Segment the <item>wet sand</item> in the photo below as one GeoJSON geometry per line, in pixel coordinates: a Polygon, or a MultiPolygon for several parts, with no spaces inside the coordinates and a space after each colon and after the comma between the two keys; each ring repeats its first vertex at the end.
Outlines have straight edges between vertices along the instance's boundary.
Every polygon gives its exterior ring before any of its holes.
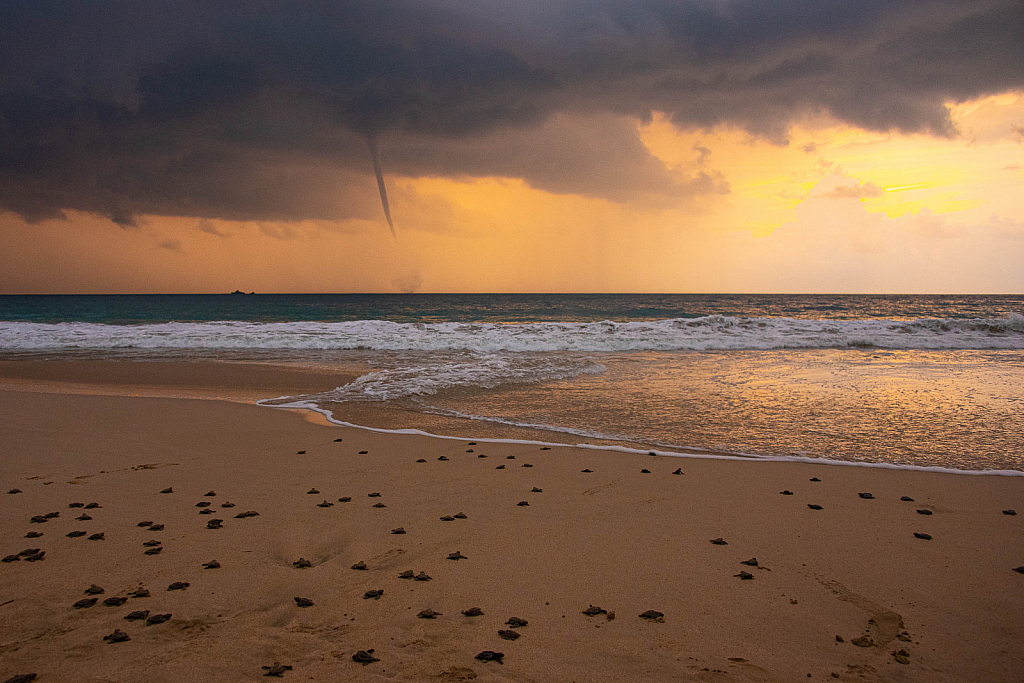
{"type": "MultiPolygon", "coordinates": [[[[225,401],[16,391],[9,383],[0,395],[0,557],[38,547],[45,559],[0,563],[0,680],[34,671],[38,681],[259,681],[275,661],[291,666],[284,680],[725,681],[1015,681],[1024,666],[1024,575],[1012,570],[1024,564],[1024,477],[977,476],[793,463],[682,459],[529,444],[488,444],[342,428],[297,413],[225,401]],[[172,616],[154,626],[123,619],[135,609],[172,616]],[[92,583],[105,589],[93,607],[74,609],[92,583]],[[379,661],[363,666],[351,657],[372,648],[379,661]],[[485,650],[504,652],[504,664],[474,658],[485,650]],[[399,579],[405,569],[431,576],[429,581],[399,579]],[[103,641],[118,628],[131,638],[124,643],[103,641]],[[647,609],[664,613],[661,622],[639,618],[647,609]],[[585,616],[592,604],[616,615],[585,616]],[[160,554],[145,555],[149,540],[159,540],[160,554]],[[505,623],[511,616],[529,621],[516,629],[505,623]],[[515,641],[501,639],[499,629],[521,634],[515,641]],[[29,519],[52,512],[60,515],[38,524],[29,519]],[[442,614],[434,619],[416,618],[427,608],[442,614]],[[103,605],[108,597],[127,597],[120,606],[103,605]],[[166,590],[172,582],[189,582],[187,590],[166,590]],[[137,525],[142,520],[164,525],[159,531],[137,525]],[[378,600],[363,597],[371,589],[385,590],[378,600]],[[151,597],[127,596],[142,585],[151,597]],[[470,607],[481,607],[483,616],[463,616],[470,607]],[[468,559],[446,559],[457,550],[468,559]]],[[[264,376],[239,394],[278,390],[274,379],[264,376]]]]}

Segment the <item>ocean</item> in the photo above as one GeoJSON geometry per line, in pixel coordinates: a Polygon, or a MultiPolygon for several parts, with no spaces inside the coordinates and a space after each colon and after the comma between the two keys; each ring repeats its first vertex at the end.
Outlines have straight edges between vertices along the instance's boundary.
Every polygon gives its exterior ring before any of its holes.
{"type": "Polygon", "coordinates": [[[338,421],[379,429],[412,429],[465,438],[531,439],[701,456],[830,461],[885,466],[1024,473],[1024,296],[738,295],[485,295],[286,295],[0,296],[0,359],[83,358],[125,362],[195,359],[342,369],[359,379],[328,392],[269,398],[264,404],[315,409],[338,421]]]}

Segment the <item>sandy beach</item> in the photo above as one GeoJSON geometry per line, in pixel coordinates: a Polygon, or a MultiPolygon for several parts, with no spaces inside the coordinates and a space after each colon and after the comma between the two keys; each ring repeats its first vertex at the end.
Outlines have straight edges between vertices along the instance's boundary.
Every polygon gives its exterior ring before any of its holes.
{"type": "Polygon", "coordinates": [[[284,680],[543,681],[1019,681],[1024,665],[1024,575],[1012,570],[1024,564],[1024,477],[978,476],[860,467],[662,457],[537,444],[503,444],[380,433],[331,425],[315,415],[244,404],[246,398],[277,395],[306,380],[281,371],[231,370],[173,381],[144,372],[112,381],[105,367],[79,366],[58,376],[7,362],[0,399],[0,556],[38,549],[0,567],[0,680],[35,672],[39,681],[261,681],[279,661],[284,680]],[[162,624],[124,618],[134,611],[171,615],[162,624]],[[74,608],[92,585],[104,589],[93,606],[74,608]],[[503,653],[502,663],[475,658],[484,651],[503,653]],[[372,650],[372,662],[361,666],[352,655],[372,650]],[[103,640],[119,629],[129,637],[123,643],[103,640]],[[408,570],[429,580],[399,579],[408,570]],[[150,597],[130,597],[142,586],[150,597]]]}

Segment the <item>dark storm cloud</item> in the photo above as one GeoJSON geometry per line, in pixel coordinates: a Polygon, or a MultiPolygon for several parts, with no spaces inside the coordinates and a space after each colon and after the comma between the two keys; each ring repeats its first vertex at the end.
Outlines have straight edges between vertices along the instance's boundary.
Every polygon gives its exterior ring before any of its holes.
{"type": "Polygon", "coordinates": [[[674,197],[725,191],[722,181],[695,167],[692,178],[673,172],[650,155],[619,116],[646,118],[662,110],[680,127],[708,127],[726,121],[783,143],[791,118],[820,111],[870,129],[955,135],[943,102],[1024,87],[1024,3],[1018,1],[818,0],[478,0],[298,2],[258,1],[6,0],[0,4],[0,207],[37,221],[74,209],[100,213],[127,227],[145,213],[248,220],[380,218],[366,140],[377,138],[386,171],[418,176],[513,176],[541,189],[631,201],[654,195],[674,197]]]}

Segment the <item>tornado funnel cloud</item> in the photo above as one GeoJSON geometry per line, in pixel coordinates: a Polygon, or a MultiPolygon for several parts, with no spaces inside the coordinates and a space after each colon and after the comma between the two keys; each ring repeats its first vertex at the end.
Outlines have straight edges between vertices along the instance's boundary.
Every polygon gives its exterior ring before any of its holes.
{"type": "Polygon", "coordinates": [[[392,234],[395,239],[397,238],[390,211],[388,198],[380,161],[376,138],[373,136],[367,136],[366,139],[378,185],[383,210],[388,224],[392,234]]]}

